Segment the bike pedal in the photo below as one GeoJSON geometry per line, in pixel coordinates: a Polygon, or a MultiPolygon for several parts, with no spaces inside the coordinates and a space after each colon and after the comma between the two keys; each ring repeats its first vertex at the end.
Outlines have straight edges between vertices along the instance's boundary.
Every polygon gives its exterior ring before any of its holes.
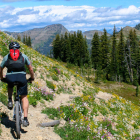
{"type": "Polygon", "coordinates": [[[9,107],[8,105],[8,109],[11,110],[13,109],[13,107],[9,107]]]}

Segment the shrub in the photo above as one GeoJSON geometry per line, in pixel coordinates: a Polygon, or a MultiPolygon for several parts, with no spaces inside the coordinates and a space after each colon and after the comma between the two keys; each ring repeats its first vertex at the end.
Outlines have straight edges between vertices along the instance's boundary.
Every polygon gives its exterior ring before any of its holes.
{"type": "Polygon", "coordinates": [[[46,83],[48,87],[49,88],[54,90],[55,88],[54,84],[51,82],[46,80],[46,83]]]}
{"type": "Polygon", "coordinates": [[[35,106],[37,105],[37,99],[35,97],[31,96],[29,96],[28,101],[29,99],[29,104],[35,106]]]}
{"type": "Polygon", "coordinates": [[[50,119],[54,119],[54,117],[60,118],[60,115],[58,109],[46,107],[43,111],[42,109],[42,113],[47,114],[48,115],[50,119]]]}
{"type": "Polygon", "coordinates": [[[76,120],[80,115],[78,109],[76,112],[72,106],[60,106],[60,110],[62,111],[60,115],[61,116],[63,116],[64,120],[68,121],[71,120],[76,120]]]}
{"type": "Polygon", "coordinates": [[[57,76],[53,74],[52,77],[52,78],[54,81],[58,81],[59,80],[58,76],[57,76]]]}

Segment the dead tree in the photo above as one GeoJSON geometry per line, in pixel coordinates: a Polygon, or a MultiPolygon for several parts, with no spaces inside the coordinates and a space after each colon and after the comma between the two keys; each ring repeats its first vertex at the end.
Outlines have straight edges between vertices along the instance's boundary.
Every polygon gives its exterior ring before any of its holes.
{"type": "Polygon", "coordinates": [[[132,70],[133,66],[134,60],[133,61],[131,56],[132,54],[131,49],[130,42],[131,41],[127,40],[127,43],[124,55],[125,55],[124,59],[125,58],[126,67],[129,75],[130,81],[131,82],[133,82],[133,68],[132,70]]]}

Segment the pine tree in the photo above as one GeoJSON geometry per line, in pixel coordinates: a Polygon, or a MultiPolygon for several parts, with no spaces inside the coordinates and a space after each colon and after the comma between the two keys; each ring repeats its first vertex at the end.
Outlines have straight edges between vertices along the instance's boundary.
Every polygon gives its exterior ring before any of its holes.
{"type": "Polygon", "coordinates": [[[72,52],[71,57],[71,61],[70,62],[74,64],[75,62],[75,53],[76,39],[76,33],[75,31],[73,35],[72,33],[70,38],[71,50],[71,54],[72,52]]]}
{"type": "MultiPolygon", "coordinates": [[[[125,47],[125,62],[128,75],[131,83],[133,83],[133,65],[132,62],[133,64],[132,56],[130,55],[132,55],[130,43],[130,39],[127,39],[125,47]]],[[[129,81],[128,80],[128,82],[129,82],[129,81]]]]}
{"type": "Polygon", "coordinates": [[[124,82],[126,79],[126,73],[125,75],[126,68],[124,67],[125,65],[125,61],[124,63],[125,58],[124,57],[125,45],[123,31],[121,28],[120,32],[120,36],[117,50],[117,58],[119,59],[117,59],[119,74],[119,81],[122,79],[124,82]]]}
{"type": "Polygon", "coordinates": [[[60,58],[63,62],[66,57],[66,52],[64,46],[65,41],[64,43],[64,38],[63,34],[61,34],[60,43],[61,52],[60,53],[60,58]]]}
{"type": "Polygon", "coordinates": [[[28,46],[31,47],[31,40],[30,36],[28,36],[28,40],[27,43],[28,41],[28,46]]]}
{"type": "Polygon", "coordinates": [[[137,72],[138,82],[139,86],[140,84],[140,48],[138,48],[137,51],[137,55],[136,60],[137,58],[136,65],[137,72]]]}
{"type": "Polygon", "coordinates": [[[134,72],[134,80],[133,84],[136,85],[138,84],[139,75],[140,61],[140,53],[139,49],[140,51],[139,47],[139,43],[138,38],[136,34],[136,32],[134,29],[133,33],[132,48],[132,58],[134,62],[133,70],[134,72]]]}
{"type": "Polygon", "coordinates": [[[53,55],[56,60],[59,56],[60,58],[60,38],[59,34],[57,34],[55,40],[54,38],[52,45],[53,43],[53,55]]]}
{"type": "Polygon", "coordinates": [[[77,46],[76,47],[77,43],[77,36],[75,31],[73,35],[73,40],[71,43],[72,47],[71,45],[73,57],[73,62],[75,65],[78,64],[76,56],[77,46]],[[73,41],[73,45],[72,44],[73,41]]]}
{"type": "Polygon", "coordinates": [[[106,29],[104,29],[104,33],[101,37],[101,48],[102,56],[101,54],[102,60],[102,69],[108,68],[107,67],[109,63],[109,46],[108,42],[107,33],[106,29]]]}
{"type": "Polygon", "coordinates": [[[25,45],[26,43],[26,39],[24,34],[23,39],[23,41],[22,41],[25,45]]]}
{"type": "Polygon", "coordinates": [[[140,60],[139,56],[140,54],[139,47],[139,43],[137,37],[135,29],[134,31],[130,30],[128,39],[127,40],[127,44],[125,48],[125,60],[127,68],[127,70],[130,80],[130,82],[134,84],[135,85],[137,84],[139,77],[139,68],[140,60]]]}
{"type": "Polygon", "coordinates": [[[117,49],[116,34],[116,29],[114,25],[114,28],[112,40],[112,44],[111,57],[111,64],[110,68],[111,80],[116,81],[117,81],[118,68],[117,59],[117,49]]]}
{"type": "Polygon", "coordinates": [[[75,48],[76,46],[75,51],[75,55],[76,61],[78,64],[78,66],[82,66],[83,64],[83,56],[82,51],[83,53],[84,45],[82,31],[77,31],[76,45],[75,48]]]}
{"type": "Polygon", "coordinates": [[[65,47],[64,45],[66,52],[66,56],[65,60],[66,62],[70,62],[71,58],[71,53],[72,55],[71,51],[70,38],[69,40],[68,33],[66,32],[64,37],[65,43],[64,42],[65,47]]]}
{"type": "Polygon", "coordinates": [[[86,63],[88,64],[89,62],[89,54],[87,42],[86,35],[83,41],[84,41],[84,46],[82,54],[83,54],[83,64],[87,64],[86,63]]]}
{"type": "Polygon", "coordinates": [[[17,37],[18,42],[19,41],[21,41],[21,36],[19,34],[17,37]]]}
{"type": "Polygon", "coordinates": [[[28,47],[28,38],[26,34],[25,39],[25,43],[28,47]]]}
{"type": "Polygon", "coordinates": [[[96,31],[91,42],[92,46],[91,51],[91,59],[93,66],[94,69],[98,69],[97,68],[101,63],[100,54],[101,56],[100,52],[101,54],[100,49],[100,45],[99,36],[97,32],[96,31]]]}

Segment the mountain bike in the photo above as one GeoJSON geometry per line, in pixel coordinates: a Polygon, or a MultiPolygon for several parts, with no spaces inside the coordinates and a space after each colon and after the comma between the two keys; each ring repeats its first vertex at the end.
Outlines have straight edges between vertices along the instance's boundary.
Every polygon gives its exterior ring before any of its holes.
{"type": "MultiPolygon", "coordinates": [[[[13,116],[13,120],[14,120],[16,125],[16,129],[17,139],[20,139],[20,134],[21,126],[23,119],[23,113],[22,104],[21,100],[20,95],[17,94],[17,88],[19,84],[19,82],[15,82],[13,83],[16,88],[16,91],[14,93],[14,105],[13,116]]],[[[6,83],[5,77],[3,81],[4,82],[6,83]]],[[[28,78],[27,83],[30,82],[28,78]]]]}
{"type": "Polygon", "coordinates": [[[20,84],[17,82],[15,82],[14,85],[16,88],[16,92],[14,94],[14,104],[13,119],[15,120],[16,124],[16,128],[17,138],[20,139],[20,131],[23,118],[23,113],[22,104],[21,100],[20,95],[17,94],[17,86],[20,84]]]}

